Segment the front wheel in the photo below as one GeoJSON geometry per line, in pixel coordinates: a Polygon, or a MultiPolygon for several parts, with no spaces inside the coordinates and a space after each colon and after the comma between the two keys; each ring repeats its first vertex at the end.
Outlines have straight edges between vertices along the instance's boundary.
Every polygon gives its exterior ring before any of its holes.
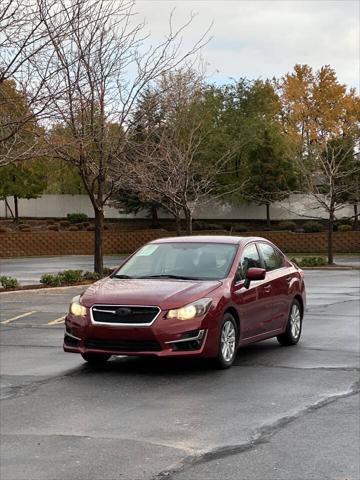
{"type": "Polygon", "coordinates": [[[294,299],[291,307],[285,332],[277,337],[278,342],[283,346],[289,346],[297,344],[300,338],[302,329],[302,310],[300,304],[298,300],[294,299]]]}
{"type": "Polygon", "coordinates": [[[230,368],[234,362],[236,357],[237,345],[237,341],[238,335],[236,322],[234,318],[230,313],[226,313],[223,318],[220,330],[219,341],[219,347],[218,354],[215,361],[217,368],[223,369],[230,368]]]}
{"type": "Polygon", "coordinates": [[[94,366],[100,366],[106,363],[112,355],[103,354],[87,353],[82,353],[81,355],[82,357],[89,365],[94,366]]]}

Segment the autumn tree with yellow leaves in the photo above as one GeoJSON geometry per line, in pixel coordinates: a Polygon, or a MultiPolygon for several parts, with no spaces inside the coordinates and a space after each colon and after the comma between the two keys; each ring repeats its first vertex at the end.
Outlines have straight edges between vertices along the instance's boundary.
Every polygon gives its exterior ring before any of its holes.
{"type": "Polygon", "coordinates": [[[327,212],[328,228],[328,260],[329,264],[333,263],[333,228],[337,212],[352,198],[355,205],[359,199],[354,199],[356,183],[351,180],[360,174],[360,163],[356,154],[359,147],[360,117],[360,99],[355,89],[348,89],[345,85],[340,83],[334,69],[327,65],[314,72],[309,65],[295,65],[293,72],[286,75],[276,83],[281,103],[281,119],[284,131],[292,140],[296,146],[295,160],[297,168],[302,192],[311,194],[318,204],[327,212]]]}

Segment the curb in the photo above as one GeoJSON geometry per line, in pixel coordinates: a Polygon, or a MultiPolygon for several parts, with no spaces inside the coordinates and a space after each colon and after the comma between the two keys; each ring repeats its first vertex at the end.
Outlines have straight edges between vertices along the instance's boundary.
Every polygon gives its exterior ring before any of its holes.
{"type": "Polygon", "coordinates": [[[333,270],[335,271],[340,270],[360,270],[360,267],[352,265],[333,265],[332,266],[328,266],[308,267],[299,267],[303,270],[333,270]]]}

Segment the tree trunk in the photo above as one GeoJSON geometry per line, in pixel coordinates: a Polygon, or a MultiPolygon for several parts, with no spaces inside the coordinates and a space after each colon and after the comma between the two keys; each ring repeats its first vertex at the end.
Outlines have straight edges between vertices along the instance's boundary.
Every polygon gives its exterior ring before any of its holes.
{"type": "Polygon", "coordinates": [[[334,263],[333,254],[333,237],[334,217],[334,211],[330,210],[329,214],[328,227],[328,244],[327,248],[328,252],[328,264],[332,264],[334,263]]]}
{"type": "Polygon", "coordinates": [[[7,197],[5,197],[5,217],[7,220],[8,216],[8,212],[9,210],[12,219],[15,220],[15,217],[12,209],[11,208],[7,197]]]}
{"type": "Polygon", "coordinates": [[[14,200],[14,221],[17,222],[18,222],[19,218],[18,205],[18,197],[15,195],[13,196],[14,200]]]}
{"type": "Polygon", "coordinates": [[[358,222],[359,224],[358,215],[358,207],[357,203],[354,203],[353,207],[354,211],[354,215],[353,230],[357,231],[358,229],[358,222]]]}
{"type": "Polygon", "coordinates": [[[176,227],[176,232],[177,236],[181,236],[181,219],[179,215],[177,215],[176,217],[175,215],[176,227]]]}
{"type": "Polygon", "coordinates": [[[151,205],[151,213],[152,225],[153,227],[158,225],[158,215],[157,206],[155,205],[151,205]]]}
{"type": "Polygon", "coordinates": [[[186,232],[188,235],[192,235],[192,215],[190,211],[188,210],[184,210],[186,226],[186,232]]]}
{"type": "Polygon", "coordinates": [[[103,209],[95,209],[95,234],[94,257],[94,271],[97,273],[102,274],[103,270],[103,236],[104,216],[103,209]]]}
{"type": "Polygon", "coordinates": [[[268,203],[270,202],[266,203],[266,219],[267,227],[270,227],[271,226],[270,213],[270,203],[268,203]]]}

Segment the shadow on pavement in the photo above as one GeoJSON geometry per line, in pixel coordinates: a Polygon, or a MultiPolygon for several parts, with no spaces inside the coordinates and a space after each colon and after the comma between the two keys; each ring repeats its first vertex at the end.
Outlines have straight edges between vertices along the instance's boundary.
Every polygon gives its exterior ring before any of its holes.
{"type": "MultiPolygon", "coordinates": [[[[138,374],[142,375],[161,376],[168,374],[175,375],[194,375],[215,374],[222,371],[215,368],[214,363],[211,358],[159,358],[154,356],[142,357],[115,357],[115,356],[102,366],[91,366],[86,363],[78,370],[78,373],[120,373],[124,375],[134,375],[138,374]]],[[[281,348],[277,343],[256,344],[245,347],[239,349],[233,367],[241,366],[245,362],[244,366],[251,366],[251,362],[265,361],[266,355],[281,348]]]]}

